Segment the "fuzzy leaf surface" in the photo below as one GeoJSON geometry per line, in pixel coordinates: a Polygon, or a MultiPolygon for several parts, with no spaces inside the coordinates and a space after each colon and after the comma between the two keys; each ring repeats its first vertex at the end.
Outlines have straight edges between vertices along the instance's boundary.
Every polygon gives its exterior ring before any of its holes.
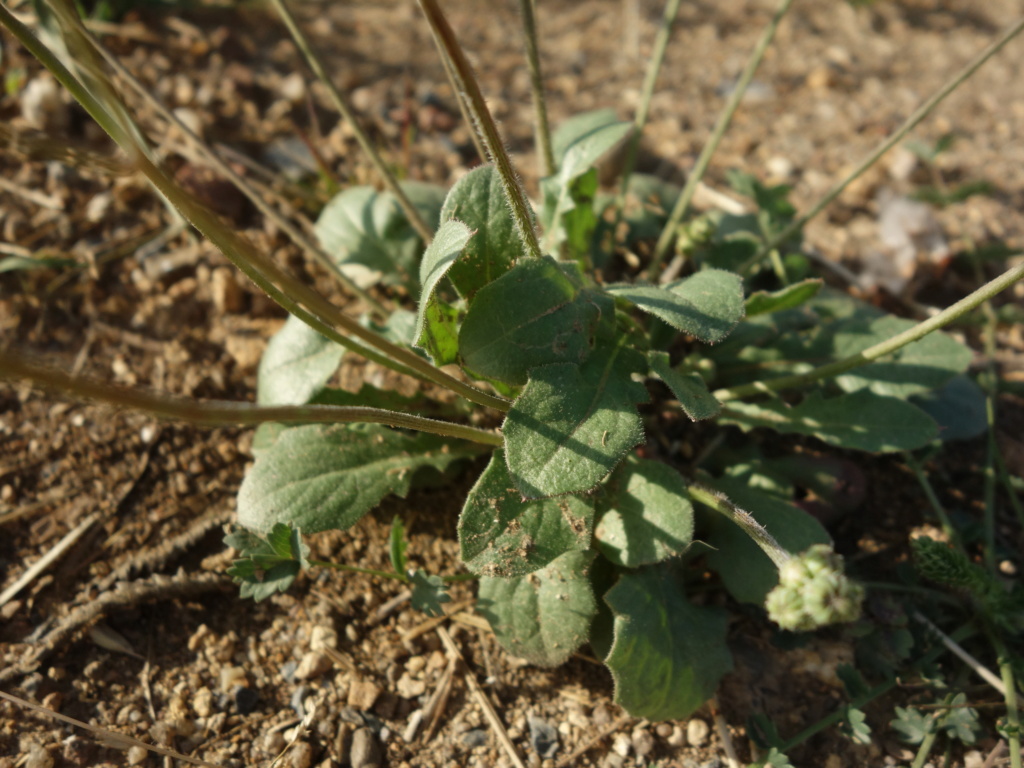
{"type": "Polygon", "coordinates": [[[791,407],[780,401],[754,403],[730,402],[723,412],[721,423],[737,425],[746,430],[758,427],[766,427],[781,433],[813,436],[831,445],[858,450],[881,453],[917,449],[937,438],[938,430],[935,421],[918,407],[898,398],[881,396],[866,388],[853,393],[825,399],[816,391],[799,404],[791,407]]]}
{"type": "Polygon", "coordinates": [[[446,365],[456,361],[458,350],[456,320],[457,314],[435,295],[437,285],[462,254],[473,233],[464,223],[454,220],[449,220],[442,223],[423,256],[420,266],[421,291],[415,333],[416,344],[430,353],[436,365],[446,365]]]}
{"type": "Polygon", "coordinates": [[[648,399],[647,388],[632,379],[632,374],[645,372],[646,366],[642,355],[626,347],[598,348],[582,366],[565,363],[544,366],[531,370],[529,382],[508,413],[503,427],[508,465],[515,487],[527,498],[539,498],[589,490],[611,471],[627,452],[643,439],[642,424],[636,405],[648,399]]]}
{"type": "Polygon", "coordinates": [[[481,578],[477,607],[490,624],[499,642],[506,651],[533,664],[551,667],[561,664],[588,639],[591,622],[597,611],[597,605],[587,572],[594,557],[593,552],[568,552],[540,570],[517,578],[481,578]]]}
{"type": "Polygon", "coordinates": [[[447,591],[447,585],[441,576],[428,574],[422,570],[418,570],[409,577],[413,587],[411,598],[411,603],[414,608],[424,613],[429,617],[437,617],[445,615],[442,604],[450,602],[451,598],[447,591]]]}
{"type": "Polygon", "coordinates": [[[708,269],[665,287],[640,284],[619,284],[606,286],[606,292],[628,301],[679,330],[692,335],[704,343],[713,344],[725,338],[744,316],[743,284],[738,275],[720,270],[708,269]]]}
{"type": "Polygon", "coordinates": [[[289,316],[282,328],[272,337],[260,361],[258,372],[257,402],[262,405],[301,405],[311,402],[336,371],[345,352],[344,348],[318,333],[297,317],[289,316]]]}
{"type": "Polygon", "coordinates": [[[457,219],[474,231],[475,235],[466,246],[460,259],[450,267],[448,276],[458,293],[470,303],[478,290],[509,270],[523,254],[523,247],[514,225],[499,174],[492,165],[485,165],[470,172],[456,183],[449,193],[441,210],[441,222],[457,219]]]}
{"type": "Polygon", "coordinates": [[[603,108],[582,113],[572,116],[561,122],[552,134],[552,145],[553,153],[556,163],[560,167],[563,163],[564,157],[567,150],[571,145],[583,137],[607,126],[620,122],[615,110],[608,108],[603,108]]]}
{"type": "Polygon", "coordinates": [[[712,395],[703,379],[697,373],[683,373],[671,367],[668,353],[653,350],[648,355],[648,361],[652,370],[670,389],[678,400],[682,409],[691,420],[697,421],[715,417],[721,412],[721,405],[712,395]]]}
{"type": "MultiPolygon", "coordinates": [[[[866,388],[877,394],[903,398],[936,389],[944,385],[954,376],[966,370],[974,354],[970,349],[946,334],[935,332],[897,351],[894,355],[855,369],[836,377],[836,383],[847,392],[854,392],[866,388]]],[[[836,359],[843,359],[917,325],[912,321],[890,316],[872,319],[857,318],[841,324],[834,337],[833,346],[836,359]]]]}
{"type": "Polygon", "coordinates": [[[468,495],[460,517],[458,531],[462,560],[471,571],[482,576],[508,578],[522,576],[544,567],[568,551],[586,551],[591,543],[594,518],[593,502],[576,496],[532,501],[525,501],[514,487],[505,463],[504,451],[495,452],[488,466],[468,495]]]}
{"type": "MultiPolygon", "coordinates": [[[[542,245],[546,251],[553,251],[570,236],[572,230],[586,229],[597,222],[593,217],[592,204],[597,185],[596,174],[593,170],[595,163],[621,141],[632,129],[632,123],[618,121],[598,125],[574,139],[566,148],[555,174],[541,181],[541,187],[544,203],[541,216],[541,220],[545,234],[542,245]],[[563,218],[585,203],[591,216],[585,221],[569,221],[567,226],[563,218]],[[592,177],[581,185],[576,181],[588,176],[592,177]]],[[[577,232],[577,242],[581,235],[577,232]]]]}
{"type": "Polygon", "coordinates": [[[451,443],[428,433],[407,434],[374,424],[347,424],[343,425],[306,425],[283,430],[269,447],[259,455],[243,482],[238,495],[239,524],[257,531],[267,531],[280,522],[299,527],[307,533],[348,528],[390,493],[404,497],[410,489],[417,470],[429,468],[444,472],[455,460],[475,456],[477,451],[458,442],[451,443]]]}
{"type": "Polygon", "coordinates": [[[589,351],[591,334],[600,314],[596,305],[552,258],[524,260],[478,292],[459,332],[459,351],[465,366],[478,375],[514,385],[525,385],[530,368],[556,362],[581,363],[589,351]]]}
{"type": "Polygon", "coordinates": [[[691,544],[694,524],[693,509],[686,492],[686,485],[680,474],[665,463],[629,456],[613,473],[607,484],[607,494],[600,506],[602,512],[595,530],[596,547],[611,562],[622,567],[633,568],[656,563],[683,551],[691,544]]]}
{"type": "Polygon", "coordinates": [[[694,606],[687,601],[671,569],[662,564],[623,574],[604,598],[615,614],[613,646],[605,662],[611,671],[615,682],[615,701],[632,715],[657,721],[685,718],[701,706],[714,692],[721,677],[732,668],[732,658],[726,646],[727,615],[719,609],[694,606]]]}
{"type": "MultiPolygon", "coordinates": [[[[740,602],[763,605],[766,595],[778,584],[778,570],[765,553],[738,526],[716,513],[707,512],[707,542],[712,548],[707,555],[708,566],[718,573],[730,594],[740,602]]],[[[808,513],[776,495],[750,486],[750,478],[722,477],[709,484],[723,493],[735,504],[750,514],[789,552],[803,552],[813,545],[830,543],[829,535],[819,522],[808,513]]]]}
{"type": "MultiPolygon", "coordinates": [[[[387,192],[379,192],[370,186],[350,187],[338,194],[325,206],[315,225],[315,233],[322,246],[340,264],[357,264],[380,273],[382,282],[390,285],[403,284],[415,290],[415,277],[418,273],[417,264],[422,248],[422,241],[405,217],[393,196],[387,192]]],[[[440,186],[404,181],[401,186],[429,227],[436,230],[445,191],[440,186]]]]}
{"type": "Polygon", "coordinates": [[[823,284],[822,279],[809,279],[792,284],[774,292],[758,291],[751,294],[745,301],[745,313],[748,317],[795,308],[805,303],[818,294],[823,284]]]}

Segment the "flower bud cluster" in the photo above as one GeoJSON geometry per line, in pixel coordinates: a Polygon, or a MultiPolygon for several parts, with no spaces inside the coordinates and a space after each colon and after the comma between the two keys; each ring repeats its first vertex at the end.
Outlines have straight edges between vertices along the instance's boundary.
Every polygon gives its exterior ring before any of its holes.
{"type": "Polygon", "coordinates": [[[784,629],[795,631],[809,631],[829,624],[854,621],[859,617],[864,593],[862,587],[846,577],[842,567],[842,558],[825,545],[816,545],[800,554],[794,556],[779,569],[779,584],[768,594],[765,605],[770,618],[784,629]]]}

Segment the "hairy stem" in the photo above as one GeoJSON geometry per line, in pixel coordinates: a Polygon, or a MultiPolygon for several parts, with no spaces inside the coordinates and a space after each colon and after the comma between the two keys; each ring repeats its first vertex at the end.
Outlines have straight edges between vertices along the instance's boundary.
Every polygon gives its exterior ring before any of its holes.
{"type": "Polygon", "coordinates": [[[113,386],[100,381],[74,376],[30,363],[19,354],[4,349],[0,354],[0,376],[11,378],[25,378],[40,386],[57,390],[78,398],[96,400],[149,413],[162,418],[177,420],[208,427],[223,426],[254,425],[268,422],[287,423],[373,423],[431,433],[498,447],[504,444],[501,434],[473,427],[384,409],[355,406],[307,405],[295,406],[260,406],[244,402],[226,401],[198,401],[188,398],[156,394],[113,386]]]}
{"type": "Polygon", "coordinates": [[[738,272],[747,273],[775,248],[797,233],[845,190],[854,181],[898,143],[948,96],[970,77],[986,62],[1024,29],[1024,16],[955,75],[935,94],[910,115],[900,128],[884,141],[859,164],[848,176],[840,181],[803,215],[761,246],[757,252],[739,268],[738,272]]]}
{"type": "Polygon", "coordinates": [[[646,71],[640,100],[634,120],[634,130],[627,147],[619,194],[618,208],[621,213],[628,187],[629,179],[633,172],[643,131],[647,121],[655,87],[664,61],[672,31],[682,0],[667,0],[654,45],[654,49],[646,71]]]}
{"type": "Polygon", "coordinates": [[[335,106],[350,126],[360,147],[372,164],[386,187],[395,197],[407,219],[426,244],[430,244],[433,234],[412,202],[405,193],[373,145],[362,127],[354,110],[347,98],[335,87],[322,62],[315,52],[283,0],[271,0],[313,72],[327,90],[335,106]]]}
{"type": "Polygon", "coordinates": [[[824,365],[805,373],[771,379],[719,390],[712,393],[721,402],[798,387],[802,387],[820,380],[833,377],[852,369],[865,365],[894,352],[945,326],[1017,282],[1024,278],[1024,263],[1021,263],[955,303],[936,315],[889,339],[839,361],[824,365]]]}
{"type": "Polygon", "coordinates": [[[724,494],[714,489],[692,482],[688,487],[689,496],[730,520],[742,529],[772,561],[779,569],[793,556],[779,544],[754,518],[750,513],[742,509],[729,500],[724,494]]]}
{"type": "Polygon", "coordinates": [[[725,134],[740,103],[777,30],[778,26],[793,0],[782,0],[771,20],[766,26],[717,121],[712,133],[688,176],[685,186],[662,232],[647,270],[649,279],[656,280],[662,264],[674,242],[676,229],[686,214],[693,197],[713,155],[725,134]]]}
{"type": "Polygon", "coordinates": [[[525,249],[527,257],[539,258],[543,255],[538,240],[530,207],[471,68],[436,0],[417,0],[429,23],[436,43],[442,55],[449,58],[459,91],[463,94],[490,159],[498,170],[516,228],[525,249]]]}
{"type": "Polygon", "coordinates": [[[540,177],[552,176],[556,170],[549,125],[538,49],[535,13],[535,0],[520,0],[520,6],[527,60],[531,83],[531,91],[534,110],[535,130],[535,138],[538,154],[538,162],[540,177]]]}
{"type": "Polygon", "coordinates": [[[1022,768],[1021,753],[1021,723],[1018,708],[1018,700],[1017,685],[1011,658],[1001,637],[994,632],[990,632],[990,638],[996,650],[1002,683],[1005,689],[1004,698],[1007,710],[1008,734],[1009,749],[1012,768],[1022,768]]]}
{"type": "MultiPolygon", "coordinates": [[[[129,156],[132,163],[174,207],[273,300],[322,334],[345,347],[379,364],[446,388],[478,404],[505,412],[509,407],[508,401],[481,391],[451,376],[427,362],[410,350],[395,344],[361,325],[312,289],[283,270],[256,250],[249,241],[224,224],[216,214],[204,207],[148,159],[130,127],[123,126],[104,105],[103,100],[120,112],[121,104],[96,62],[92,67],[96,87],[103,90],[102,101],[88,89],[19,21],[1,4],[0,21],[43,64],[129,156]]],[[[90,43],[76,46],[77,53],[84,56],[94,52],[90,43]]],[[[80,33],[72,28],[68,34],[80,33]]]]}

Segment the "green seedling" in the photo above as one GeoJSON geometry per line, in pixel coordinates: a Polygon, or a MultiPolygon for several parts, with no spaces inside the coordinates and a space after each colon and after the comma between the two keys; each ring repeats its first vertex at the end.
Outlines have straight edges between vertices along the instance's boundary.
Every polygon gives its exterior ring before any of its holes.
{"type": "MultiPolygon", "coordinates": [[[[447,581],[467,577],[479,580],[479,608],[508,652],[539,665],[558,665],[588,643],[614,676],[616,701],[636,716],[657,720],[687,717],[710,697],[733,663],[726,643],[728,612],[695,587],[706,569],[715,573],[735,602],[764,606],[780,627],[802,632],[858,619],[864,590],[846,575],[822,523],[794,503],[796,487],[757,447],[764,429],[822,446],[880,454],[913,451],[943,439],[943,426],[982,395],[975,389],[948,389],[971,363],[971,350],[938,330],[1023,277],[1020,265],[924,323],[906,321],[823,287],[801,255],[800,228],[851,180],[846,178],[823,203],[798,218],[784,187],[767,188],[750,175],[734,174],[733,186],[756,204],[758,212],[685,218],[695,185],[789,3],[784,2],[763,36],[691,182],[683,189],[625,170],[617,196],[599,190],[597,163],[616,147],[636,141],[645,121],[620,122],[606,111],[579,116],[548,138],[545,119],[538,122],[545,171],[536,208],[525,195],[467,61],[435,0],[420,3],[488,160],[448,190],[386,178],[387,191],[349,187],[328,203],[315,227],[320,244],[341,274],[353,264],[381,275],[366,316],[357,321],[282,271],[193,201],[147,158],[80,25],[66,12],[60,20],[87,84],[70,73],[2,8],[0,19],[54,72],[172,203],[293,316],[270,343],[260,368],[258,405],[192,403],[111,391],[41,369],[8,352],[1,359],[8,374],[204,423],[258,423],[253,464],[238,494],[238,530],[225,541],[240,554],[230,571],[248,597],[262,599],[281,591],[306,567],[338,567],[408,583],[415,603],[433,616],[442,613],[447,581]],[[447,575],[407,572],[402,525],[391,529],[392,572],[310,560],[302,535],[352,527],[389,495],[404,497],[421,483],[470,470],[479,474],[454,520],[462,558],[447,575]],[[424,382],[421,395],[409,399],[367,384],[356,394],[332,386],[333,373],[352,354],[424,382]],[[614,250],[639,241],[654,246],[641,275],[614,267],[614,250]],[[662,434],[692,444],[691,461],[653,438],[662,434]],[[414,305],[392,305],[396,291],[418,297],[414,305]]],[[[836,717],[857,741],[871,738],[862,711],[851,705],[836,717]]],[[[965,69],[961,81],[1021,29],[1022,22],[965,69]]],[[[950,85],[907,122],[903,134],[954,88],[950,85]]],[[[858,174],[900,138],[900,133],[858,168],[858,174]]],[[[668,3],[664,27],[670,30],[679,3],[668,3]]],[[[316,58],[289,21],[315,68],[316,58]]],[[[780,749],[768,764],[788,764],[780,749]]]]}

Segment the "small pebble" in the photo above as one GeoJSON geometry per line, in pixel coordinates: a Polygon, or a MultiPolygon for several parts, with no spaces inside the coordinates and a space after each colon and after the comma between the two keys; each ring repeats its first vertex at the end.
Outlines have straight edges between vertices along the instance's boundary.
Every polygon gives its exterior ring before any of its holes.
{"type": "Polygon", "coordinates": [[[140,765],[146,762],[149,753],[144,747],[136,745],[128,749],[127,756],[128,764],[132,766],[140,765]]]}
{"type": "Polygon", "coordinates": [[[308,742],[300,740],[291,747],[288,757],[288,763],[291,768],[310,768],[313,761],[313,746],[308,742]]]}
{"type": "Polygon", "coordinates": [[[260,740],[260,748],[265,754],[276,756],[285,748],[286,741],[282,733],[278,731],[273,733],[266,733],[260,740]]]}
{"type": "Polygon", "coordinates": [[[671,736],[673,730],[673,726],[668,723],[661,723],[656,726],[655,731],[657,735],[661,738],[666,739],[671,736]]]}
{"type": "Polygon", "coordinates": [[[214,711],[213,693],[209,688],[205,686],[196,691],[192,701],[192,707],[198,716],[204,718],[209,717],[214,711]]]}
{"type": "Polygon", "coordinates": [[[53,758],[46,749],[34,742],[30,747],[27,758],[24,764],[24,768],[51,768],[54,764],[53,758]]]}
{"type": "Polygon", "coordinates": [[[234,704],[239,714],[246,715],[252,712],[256,707],[259,702],[259,694],[254,690],[245,686],[237,686],[233,692],[234,704]]]}
{"type": "Polygon", "coordinates": [[[677,725],[673,726],[670,734],[666,741],[671,747],[681,747],[686,745],[685,733],[681,727],[677,725]]]}
{"type": "Polygon", "coordinates": [[[650,732],[642,728],[637,728],[632,735],[632,746],[637,758],[644,758],[654,749],[655,741],[650,732]]]}
{"type": "Polygon", "coordinates": [[[356,710],[367,711],[371,710],[376,702],[382,691],[380,687],[371,681],[358,681],[353,682],[349,690],[348,699],[348,705],[356,710]]]}
{"type": "Polygon", "coordinates": [[[699,747],[703,745],[707,740],[710,730],[708,724],[704,721],[698,718],[693,718],[687,723],[686,732],[687,742],[691,745],[699,747]]]}
{"type": "Polygon", "coordinates": [[[460,738],[462,745],[469,749],[486,746],[487,742],[487,731],[482,729],[472,729],[462,734],[460,738]]]}
{"type": "Polygon", "coordinates": [[[325,655],[316,651],[310,651],[303,656],[294,675],[297,680],[307,680],[321,676],[333,668],[332,661],[325,655]]]}
{"type": "Polygon", "coordinates": [[[353,768],[370,768],[374,766],[380,766],[382,758],[380,746],[372,731],[368,728],[359,728],[353,733],[349,762],[353,768]]]}
{"type": "Polygon", "coordinates": [[[310,695],[311,691],[307,686],[303,685],[295,689],[290,700],[290,706],[300,718],[304,717],[306,713],[304,705],[305,699],[310,695]]]}
{"type": "Polygon", "coordinates": [[[625,764],[625,758],[617,753],[612,752],[607,754],[601,764],[602,768],[622,768],[625,764]]]}
{"type": "Polygon", "coordinates": [[[542,758],[547,759],[552,758],[559,748],[559,736],[557,730],[545,721],[530,714],[527,720],[529,729],[531,746],[536,754],[542,758]]]}
{"type": "Polygon", "coordinates": [[[613,752],[623,757],[623,758],[627,757],[632,749],[632,743],[630,737],[623,733],[619,733],[614,737],[612,748],[613,752]]]}
{"type": "Polygon", "coordinates": [[[324,648],[329,648],[336,649],[338,645],[338,637],[337,632],[333,628],[321,625],[313,626],[311,633],[310,648],[314,651],[323,651],[324,648]]]}
{"type": "Polygon", "coordinates": [[[591,718],[595,726],[602,726],[611,722],[611,715],[607,707],[603,704],[599,704],[592,709],[591,718]]]}

